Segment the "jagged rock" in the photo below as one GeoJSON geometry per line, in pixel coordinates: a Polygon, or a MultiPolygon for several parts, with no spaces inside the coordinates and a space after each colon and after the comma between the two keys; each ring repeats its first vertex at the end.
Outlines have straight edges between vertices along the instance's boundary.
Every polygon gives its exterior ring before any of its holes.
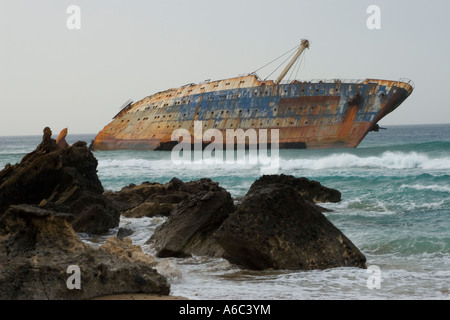
{"type": "Polygon", "coordinates": [[[269,184],[274,184],[278,183],[291,186],[307,201],[314,203],[339,202],[341,201],[341,194],[338,190],[329,188],[321,185],[319,181],[310,180],[304,177],[299,177],[299,178],[289,175],[282,174],[280,175],[265,175],[261,177],[253,183],[248,192],[252,192],[257,189],[265,186],[269,184]]]}
{"type": "Polygon", "coordinates": [[[156,216],[168,216],[175,209],[176,205],[191,196],[208,188],[211,180],[207,179],[191,182],[184,182],[174,177],[170,182],[165,184],[144,182],[140,185],[131,184],[116,192],[108,191],[104,193],[104,196],[109,199],[114,206],[119,209],[123,216],[137,218],[145,216],[151,217],[156,216]]]}
{"type": "Polygon", "coordinates": [[[62,130],[56,140],[56,143],[59,147],[64,149],[69,147],[69,145],[66,141],[65,139],[67,135],[68,131],[68,129],[66,128],[62,130]]]}
{"type": "Polygon", "coordinates": [[[198,191],[187,199],[180,203],[167,219],[165,223],[157,227],[154,233],[147,242],[153,244],[157,252],[157,257],[184,257],[192,255],[221,256],[223,251],[212,236],[215,231],[235,208],[230,193],[217,185],[219,184],[208,179],[201,179],[201,180],[188,183],[190,189],[198,191]]]}
{"type": "Polygon", "coordinates": [[[43,140],[36,150],[24,156],[21,162],[13,166],[7,166],[0,174],[0,216],[7,210],[10,205],[19,204],[30,204],[51,210],[71,214],[66,216],[77,232],[84,232],[96,234],[106,232],[119,224],[120,214],[103,195],[104,190],[97,175],[97,161],[90,150],[86,146],[86,142],[77,142],[68,148],[61,148],[51,136],[51,131],[48,127],[44,129],[43,140]]]}
{"type": "Polygon", "coordinates": [[[94,248],[81,241],[67,220],[65,214],[55,212],[27,205],[13,205],[0,217],[0,300],[34,299],[38,300],[45,299],[55,300],[60,299],[88,299],[106,295],[124,293],[169,294],[170,286],[165,278],[153,269],[153,257],[144,254],[141,248],[132,244],[130,239],[119,240],[114,237],[108,239],[104,245],[98,248],[94,248]],[[80,289],[68,289],[67,282],[72,273],[67,271],[69,266],[79,266],[81,285],[80,289]]]}
{"type": "Polygon", "coordinates": [[[122,215],[126,217],[135,218],[159,216],[169,216],[176,206],[176,204],[161,202],[163,203],[153,202],[145,202],[129,210],[122,212],[122,215]]]}
{"type": "Polygon", "coordinates": [[[152,265],[155,261],[153,257],[143,252],[141,247],[136,245],[132,245],[132,240],[129,238],[118,239],[120,238],[112,236],[111,235],[101,247],[101,249],[114,256],[120,257],[127,261],[131,263],[140,262],[150,265],[152,265]]]}
{"type": "Polygon", "coordinates": [[[249,190],[249,192],[269,184],[279,183],[291,186],[297,190],[304,199],[321,212],[331,212],[331,210],[317,204],[317,203],[336,202],[341,202],[341,194],[338,190],[329,188],[321,185],[319,181],[310,180],[304,177],[300,177],[298,178],[291,175],[286,175],[282,174],[280,175],[264,175],[254,182],[249,190]]]}
{"type": "Polygon", "coordinates": [[[252,186],[236,210],[229,216],[215,233],[214,237],[224,250],[223,257],[233,263],[246,268],[259,270],[268,268],[279,269],[295,269],[306,270],[348,266],[364,268],[366,260],[364,256],[349,239],[324,216],[310,201],[306,201],[295,187],[291,185],[292,178],[287,178],[288,184],[280,183],[286,178],[266,177],[259,180],[252,186]]]}
{"type": "Polygon", "coordinates": [[[231,262],[249,269],[320,269],[344,266],[365,267],[365,257],[342,232],[333,225],[319,210],[314,201],[340,201],[340,192],[322,186],[317,182],[291,176],[281,175],[279,176],[264,176],[254,182],[245,196],[235,206],[228,192],[216,186],[209,190],[204,190],[193,195],[179,204],[164,223],[157,228],[147,243],[152,244],[156,250],[158,257],[184,257],[192,254],[227,258],[231,262]]]}

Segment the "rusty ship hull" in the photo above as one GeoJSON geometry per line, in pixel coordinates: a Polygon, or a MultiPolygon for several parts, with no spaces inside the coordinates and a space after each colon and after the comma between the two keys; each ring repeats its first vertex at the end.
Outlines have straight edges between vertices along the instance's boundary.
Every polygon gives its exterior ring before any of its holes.
{"type": "Polygon", "coordinates": [[[209,129],[218,129],[225,135],[227,129],[272,129],[279,129],[279,148],[356,148],[366,135],[376,127],[378,121],[397,108],[413,92],[413,86],[407,81],[397,81],[370,79],[346,81],[339,80],[278,83],[271,81],[262,81],[254,74],[245,76],[197,84],[192,84],[158,93],[126,106],[97,135],[92,146],[94,150],[111,150],[130,149],[153,150],[170,150],[177,142],[171,140],[173,131],[180,128],[187,129],[193,137],[195,121],[201,121],[203,132],[209,129]]]}

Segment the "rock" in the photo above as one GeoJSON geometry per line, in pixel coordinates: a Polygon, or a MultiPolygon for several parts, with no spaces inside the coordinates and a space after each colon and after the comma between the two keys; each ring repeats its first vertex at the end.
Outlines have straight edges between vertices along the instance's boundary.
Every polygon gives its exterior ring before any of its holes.
{"type": "Polygon", "coordinates": [[[233,263],[246,268],[259,270],[271,268],[300,270],[321,269],[346,266],[365,268],[365,257],[348,238],[308,201],[304,199],[297,187],[297,181],[289,177],[264,177],[254,183],[236,210],[229,216],[213,236],[224,250],[223,257],[233,263]],[[287,180],[287,184],[279,183],[287,180]]]}
{"type": "Polygon", "coordinates": [[[141,247],[133,244],[131,238],[126,238],[120,239],[117,237],[112,236],[107,239],[105,243],[101,246],[102,250],[106,251],[112,255],[121,257],[125,260],[131,263],[140,262],[150,265],[152,265],[155,261],[153,257],[144,253],[141,247]]]}
{"type": "Polygon", "coordinates": [[[321,185],[318,181],[310,180],[304,177],[297,178],[291,175],[286,175],[282,174],[280,175],[265,175],[261,177],[253,183],[249,190],[251,192],[268,184],[272,184],[279,183],[290,186],[297,190],[304,199],[312,203],[341,202],[341,194],[338,190],[325,187],[321,185]]]}
{"type": "Polygon", "coordinates": [[[19,204],[27,204],[44,207],[50,210],[71,214],[66,216],[77,232],[85,232],[99,235],[119,225],[120,212],[103,195],[104,190],[97,175],[97,161],[84,142],[80,141],[67,148],[60,148],[52,138],[50,128],[45,128],[42,142],[36,150],[24,156],[20,163],[6,168],[0,172],[0,216],[7,210],[10,205],[19,204]]]}
{"type": "Polygon", "coordinates": [[[109,199],[114,206],[119,209],[122,216],[138,218],[145,216],[149,217],[158,216],[168,216],[175,209],[176,205],[180,203],[184,200],[197,193],[209,188],[211,181],[210,179],[202,179],[198,181],[185,183],[174,177],[170,182],[165,184],[144,182],[140,185],[131,184],[116,192],[108,191],[104,193],[104,196],[109,199]]]}
{"type": "MultiPolygon", "coordinates": [[[[193,254],[214,257],[222,257],[237,265],[251,269],[290,269],[299,270],[321,269],[344,266],[365,267],[365,257],[320,211],[315,201],[340,201],[339,191],[323,187],[320,183],[303,178],[296,178],[292,176],[281,175],[279,176],[263,176],[252,185],[246,195],[235,204],[228,192],[209,180],[190,183],[191,188],[198,191],[177,206],[164,223],[157,228],[147,243],[153,245],[159,257],[185,257],[193,254]],[[193,187],[196,183],[204,188],[193,187]]],[[[186,186],[177,181],[177,189],[186,186]]]]}
{"type": "Polygon", "coordinates": [[[62,130],[56,140],[56,144],[61,148],[65,149],[69,147],[69,144],[66,142],[65,137],[67,136],[68,130],[67,128],[66,128],[62,130]]]}
{"type": "Polygon", "coordinates": [[[200,179],[202,180],[188,183],[192,193],[194,189],[198,191],[179,204],[162,225],[158,226],[153,234],[147,243],[153,244],[157,252],[157,257],[185,257],[194,254],[218,257],[222,255],[223,251],[212,235],[228,216],[235,208],[230,193],[217,185],[219,184],[207,179],[200,179]]]}
{"type": "Polygon", "coordinates": [[[170,286],[165,278],[154,269],[153,257],[144,254],[141,248],[132,244],[130,239],[119,240],[114,237],[108,239],[104,245],[98,248],[94,248],[81,241],[67,220],[64,214],[28,205],[13,205],[0,217],[0,299],[18,300],[23,299],[44,300],[75,299],[88,299],[106,295],[124,293],[169,294],[170,286]],[[68,272],[70,266],[79,266],[81,285],[80,289],[69,289],[67,283],[73,272],[68,272]]]}
{"type": "Polygon", "coordinates": [[[176,206],[176,204],[168,203],[149,202],[145,202],[140,205],[129,210],[122,212],[122,215],[126,217],[135,218],[159,216],[168,216],[176,206]]]}
{"type": "Polygon", "coordinates": [[[104,193],[104,196],[112,202],[116,208],[118,208],[121,213],[125,212],[141,205],[153,194],[158,194],[166,192],[163,184],[155,183],[145,182],[138,186],[134,184],[130,184],[129,186],[123,188],[119,191],[116,192],[108,191],[104,193]]]}
{"type": "Polygon", "coordinates": [[[133,234],[134,233],[133,230],[126,228],[122,227],[118,230],[117,234],[117,238],[119,239],[123,239],[133,234]]]}

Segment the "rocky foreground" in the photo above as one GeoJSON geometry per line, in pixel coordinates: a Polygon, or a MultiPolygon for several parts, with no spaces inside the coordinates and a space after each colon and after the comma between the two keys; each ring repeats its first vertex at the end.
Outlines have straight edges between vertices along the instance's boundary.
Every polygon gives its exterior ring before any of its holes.
{"type": "Polygon", "coordinates": [[[38,208],[28,205],[12,205],[2,217],[0,223],[0,299],[33,299],[37,300],[76,299],[88,299],[111,294],[126,293],[140,293],[169,294],[170,286],[165,278],[153,269],[154,259],[150,256],[143,253],[141,247],[133,245],[130,239],[119,240],[115,237],[111,237],[99,248],[94,248],[82,242],[68,222],[64,214],[38,208]],[[69,267],[76,266],[80,269],[79,290],[76,286],[76,278],[70,279],[74,273],[69,267]]]}
{"type": "Polygon", "coordinates": [[[8,165],[0,173],[0,216],[7,210],[10,205],[19,204],[30,204],[58,212],[66,213],[65,217],[73,227],[75,231],[96,234],[104,233],[118,225],[120,218],[120,212],[103,196],[104,190],[102,185],[97,176],[97,161],[85,142],[78,142],[71,146],[65,145],[61,146],[51,137],[52,133],[49,128],[45,128],[42,142],[36,150],[26,155],[19,164],[8,165]]]}
{"type": "Polygon", "coordinates": [[[132,244],[130,239],[109,238],[101,248],[94,248],[86,244],[78,237],[77,232],[100,234],[118,226],[121,213],[103,195],[104,191],[97,175],[97,161],[84,142],[78,142],[69,147],[64,140],[54,141],[50,128],[45,128],[42,142],[36,150],[25,156],[19,164],[6,166],[0,173],[0,299],[88,299],[100,296],[124,293],[143,293],[167,295],[171,290],[166,278],[156,272],[154,258],[143,253],[141,248],[132,244]],[[79,269],[79,274],[72,270],[74,266],[79,269]]]}
{"type": "Polygon", "coordinates": [[[192,255],[202,255],[224,258],[235,264],[248,269],[284,269],[299,270],[322,269],[347,266],[365,268],[366,258],[350,240],[321,213],[321,208],[314,202],[333,202],[340,201],[340,192],[324,187],[317,182],[285,175],[262,176],[254,182],[243,199],[235,206],[230,193],[207,178],[194,183],[203,186],[203,190],[182,201],[171,213],[164,224],[160,225],[148,241],[156,248],[158,257],[184,257],[192,255]]]}
{"type": "Polygon", "coordinates": [[[51,138],[51,129],[45,128],[42,143],[36,150],[25,156],[19,164],[6,166],[0,173],[0,299],[88,299],[106,295],[126,293],[167,294],[171,291],[167,279],[156,271],[154,258],[146,254],[127,237],[133,231],[120,229],[117,236],[109,238],[104,245],[94,248],[81,241],[76,233],[102,234],[119,225],[120,215],[137,218],[145,216],[167,216],[166,221],[158,227],[148,241],[156,249],[157,257],[185,257],[196,255],[224,258],[243,268],[260,270],[269,268],[299,270],[321,269],[346,266],[365,268],[365,257],[351,241],[322,214],[325,209],[316,204],[323,202],[340,202],[341,192],[323,186],[318,182],[286,175],[263,176],[255,182],[244,197],[238,201],[216,182],[207,179],[185,182],[175,178],[165,184],[145,182],[140,185],[130,185],[117,192],[104,191],[97,175],[97,161],[84,141],[69,146],[61,136],[56,141],[51,138]],[[81,271],[81,285],[79,289],[68,288],[69,267],[76,265],[81,271]]]}

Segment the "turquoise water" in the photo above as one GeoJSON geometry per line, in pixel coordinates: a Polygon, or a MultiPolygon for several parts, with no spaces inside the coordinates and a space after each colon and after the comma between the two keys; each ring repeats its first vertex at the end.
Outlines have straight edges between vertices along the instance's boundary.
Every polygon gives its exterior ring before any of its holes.
{"type": "MultiPolygon", "coordinates": [[[[172,294],[185,296],[194,299],[450,299],[450,125],[390,126],[386,130],[370,133],[357,149],[309,150],[280,150],[279,173],[302,176],[319,181],[326,186],[342,191],[342,202],[335,204],[323,204],[334,211],[326,215],[368,258],[367,264],[379,267],[380,289],[371,289],[366,285],[370,274],[364,269],[344,268],[303,272],[281,271],[252,272],[238,269],[224,260],[195,257],[188,259],[172,259],[165,261],[177,275],[170,278],[172,283],[172,294]]],[[[170,152],[109,151],[94,153],[99,162],[98,173],[105,189],[117,190],[131,183],[139,184],[144,181],[165,183],[174,177],[187,181],[207,177],[217,181],[235,197],[244,195],[250,186],[261,174],[260,165],[232,164],[199,164],[181,165],[173,163],[170,152]]],[[[0,166],[20,161],[24,154],[33,150],[40,141],[40,136],[27,137],[0,137],[0,166]]],[[[127,219],[123,218],[120,224],[136,229],[133,240],[151,254],[152,248],[144,244],[155,228],[164,219],[157,218],[127,219]]],[[[68,142],[72,143],[78,140],[91,141],[95,135],[68,135],[68,142]]]]}

